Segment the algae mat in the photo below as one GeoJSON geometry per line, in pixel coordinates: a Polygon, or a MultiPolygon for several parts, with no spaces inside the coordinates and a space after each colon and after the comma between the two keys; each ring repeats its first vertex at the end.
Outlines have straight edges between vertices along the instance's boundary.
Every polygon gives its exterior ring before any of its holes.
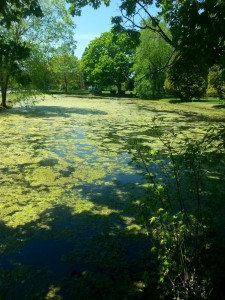
{"type": "Polygon", "coordinates": [[[149,241],[137,221],[139,199],[146,196],[146,183],[142,175],[142,169],[136,165],[129,153],[129,149],[133,142],[157,146],[157,142],[152,134],[152,118],[163,118],[160,124],[166,128],[175,127],[180,134],[185,132],[196,137],[206,125],[197,114],[187,114],[166,109],[162,106],[152,104],[147,101],[106,99],[86,99],[59,96],[53,97],[48,96],[33,106],[18,106],[0,115],[1,154],[0,176],[1,192],[0,211],[1,217],[0,246],[1,258],[0,299],[137,299],[142,291],[141,276],[150,261],[149,241]]]}

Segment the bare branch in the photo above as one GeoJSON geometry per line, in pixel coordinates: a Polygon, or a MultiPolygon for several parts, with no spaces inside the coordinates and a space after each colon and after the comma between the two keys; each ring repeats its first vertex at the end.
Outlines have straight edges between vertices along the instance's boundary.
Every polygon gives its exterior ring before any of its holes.
{"type": "Polygon", "coordinates": [[[131,23],[133,28],[136,28],[140,30],[147,29],[148,29],[160,35],[168,44],[172,46],[172,41],[169,37],[164,31],[161,27],[158,19],[152,15],[146,7],[147,6],[143,5],[138,1],[137,0],[137,4],[141,7],[130,17],[123,13],[123,11],[121,8],[121,13],[123,17],[127,22],[131,23]],[[143,18],[140,12],[143,11],[145,11],[144,12],[152,22],[152,26],[148,24],[147,25],[146,19],[143,18]],[[135,23],[135,18],[138,16],[141,20],[140,24],[135,23]],[[142,26],[141,24],[142,22],[143,24],[142,26]]]}

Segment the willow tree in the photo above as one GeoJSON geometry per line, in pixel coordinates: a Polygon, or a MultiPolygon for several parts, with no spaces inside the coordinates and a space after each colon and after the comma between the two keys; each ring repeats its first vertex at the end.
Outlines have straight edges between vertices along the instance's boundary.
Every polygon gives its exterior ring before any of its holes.
{"type": "Polygon", "coordinates": [[[145,29],[141,30],[140,43],[136,50],[134,57],[134,64],[133,68],[135,76],[134,75],[135,88],[136,92],[140,97],[147,98],[158,98],[164,94],[164,82],[166,78],[166,70],[165,66],[167,66],[168,62],[173,54],[173,49],[164,39],[154,32],[145,29]]]}

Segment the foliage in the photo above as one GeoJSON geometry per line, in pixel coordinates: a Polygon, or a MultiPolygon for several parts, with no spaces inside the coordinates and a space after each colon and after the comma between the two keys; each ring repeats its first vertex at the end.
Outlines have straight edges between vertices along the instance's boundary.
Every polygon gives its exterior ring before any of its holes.
{"type": "MultiPolygon", "coordinates": [[[[75,44],[73,36],[75,26],[65,6],[65,0],[53,0],[49,1],[40,1],[41,16],[36,10],[29,16],[27,4],[25,1],[25,6],[21,5],[21,13],[16,15],[16,19],[12,21],[8,25],[8,22],[2,23],[0,29],[1,45],[1,83],[3,92],[2,95],[2,104],[6,107],[6,97],[8,86],[16,83],[18,89],[18,83],[22,84],[22,88],[28,88],[46,90],[50,84],[50,79],[51,75],[49,65],[49,58],[57,51],[61,50],[63,47],[70,50],[70,54],[75,48],[75,44]],[[24,10],[27,10],[25,14],[24,10]]],[[[37,2],[33,1],[30,5],[30,8],[37,2]]]]}
{"type": "MultiPolygon", "coordinates": [[[[225,34],[223,28],[225,9],[225,5],[224,1],[216,0],[193,1],[169,0],[146,1],[122,0],[119,6],[123,16],[127,22],[130,22],[133,28],[142,29],[147,28],[157,33],[176,49],[180,54],[190,52],[192,57],[197,57],[203,63],[212,66],[215,62],[224,63],[224,48],[225,34]],[[160,19],[163,18],[171,30],[172,35],[171,39],[161,27],[160,19]],[[151,23],[147,22],[147,18],[151,20],[151,23]],[[157,10],[157,14],[153,13],[157,10]],[[139,23],[141,19],[142,24],[139,23]]],[[[70,0],[67,2],[71,3],[71,13],[80,15],[83,6],[90,5],[97,9],[102,3],[109,5],[111,0],[88,0],[84,1],[78,0],[70,0]]],[[[118,23],[122,20],[118,17],[114,19],[118,23]]]]}
{"type": "Polygon", "coordinates": [[[209,71],[209,87],[211,86],[216,92],[217,95],[220,100],[224,100],[225,98],[225,70],[218,66],[219,65],[214,65],[209,71]]]}
{"type": "Polygon", "coordinates": [[[179,57],[174,59],[175,60],[169,71],[169,79],[171,86],[170,90],[172,91],[172,94],[179,98],[183,101],[189,101],[193,99],[193,98],[198,99],[202,97],[206,94],[207,82],[207,76],[208,74],[207,69],[199,67],[192,59],[186,59],[179,57]]]}
{"type": "MultiPolygon", "coordinates": [[[[126,28],[138,31],[142,29],[150,30],[158,35],[175,50],[176,56],[170,57],[170,62],[175,64],[172,74],[171,82],[173,83],[176,94],[183,100],[189,100],[192,98],[198,98],[204,94],[206,82],[206,74],[208,69],[216,64],[224,68],[225,62],[225,32],[223,27],[225,11],[225,2],[220,0],[205,0],[201,1],[197,0],[190,1],[176,0],[137,1],[131,0],[121,0],[119,7],[121,11],[122,17],[118,16],[113,18],[114,28],[119,32],[124,30],[123,22],[126,28]],[[165,23],[170,30],[170,34],[168,34],[168,30],[161,25],[165,23]],[[180,71],[179,67],[181,67],[181,76],[179,76],[180,71]]],[[[102,3],[109,5],[111,0],[88,0],[84,1],[78,0],[67,0],[71,5],[71,13],[80,15],[83,6],[90,5],[97,9],[102,3]]],[[[144,77],[143,82],[140,83],[140,92],[145,94],[147,90],[152,88],[152,84],[144,77]]]]}
{"type": "Polygon", "coordinates": [[[18,78],[20,82],[24,81],[25,76],[22,76],[22,68],[19,62],[22,62],[29,56],[30,50],[24,41],[18,39],[18,31],[14,31],[15,35],[11,36],[11,28],[16,26],[21,19],[31,16],[42,17],[42,12],[40,7],[38,1],[34,0],[32,2],[28,1],[23,1],[23,3],[13,0],[1,2],[0,9],[0,82],[2,93],[2,106],[7,107],[6,102],[6,97],[10,76],[14,76],[14,78],[18,78]]]}
{"type": "Polygon", "coordinates": [[[206,0],[202,1],[196,0],[192,1],[166,0],[157,1],[160,9],[161,9],[161,14],[170,27],[173,38],[173,44],[176,50],[183,56],[188,56],[195,58],[195,64],[200,66],[202,65],[212,66],[216,63],[224,65],[225,35],[222,24],[224,23],[225,7],[224,1],[216,0],[206,0]]]}
{"type": "Polygon", "coordinates": [[[25,60],[29,55],[30,53],[30,49],[23,43],[16,42],[10,39],[4,39],[4,43],[0,43],[0,83],[2,94],[2,105],[3,107],[7,107],[6,102],[6,96],[10,78],[10,76],[12,76],[22,83],[23,82],[25,78],[22,74],[21,62],[25,60]]]}
{"type": "Polygon", "coordinates": [[[171,54],[171,48],[160,36],[155,33],[145,29],[141,31],[140,44],[137,48],[136,53],[134,56],[134,64],[133,68],[135,76],[135,88],[137,93],[140,97],[149,98],[156,98],[161,96],[164,92],[163,88],[166,75],[165,69],[167,68],[167,63],[171,54]]]}
{"type": "Polygon", "coordinates": [[[118,93],[122,92],[121,91],[121,84],[129,80],[130,75],[131,61],[131,54],[133,50],[132,47],[128,48],[126,44],[129,43],[129,40],[125,34],[115,35],[111,32],[105,32],[99,37],[90,42],[89,46],[86,48],[82,58],[82,67],[88,84],[96,85],[101,88],[116,85],[118,89],[118,93]]]}
{"type": "Polygon", "coordinates": [[[43,53],[42,49],[38,50],[39,49],[33,49],[30,55],[26,60],[24,64],[25,66],[25,72],[30,80],[26,83],[26,88],[28,88],[29,87],[32,91],[33,89],[45,92],[49,90],[53,84],[53,75],[50,68],[50,59],[43,53]]]}
{"type": "Polygon", "coordinates": [[[18,22],[22,18],[26,18],[30,16],[42,17],[42,11],[38,0],[31,0],[33,1],[27,0],[20,1],[14,0],[2,0],[0,6],[0,26],[6,26],[9,28],[12,22],[18,22]]]}
{"type": "MultiPolygon", "coordinates": [[[[162,299],[219,299],[222,295],[220,284],[223,275],[224,261],[221,256],[225,246],[225,240],[221,238],[221,230],[223,231],[224,223],[223,216],[224,210],[221,192],[215,190],[215,185],[221,188],[224,183],[224,146],[225,130],[224,126],[218,129],[210,128],[201,140],[194,142],[187,138],[177,144],[177,134],[172,131],[163,134],[156,123],[154,129],[162,144],[163,151],[157,151],[153,149],[138,147],[137,158],[143,164],[149,183],[149,198],[143,200],[141,208],[141,221],[152,241],[152,253],[157,263],[158,280],[156,289],[162,295],[162,299]],[[219,167],[215,174],[215,165],[219,167]],[[215,177],[210,177],[213,172],[215,177]]],[[[145,275],[147,285],[152,275],[151,272],[145,275]]]]}
{"type": "Polygon", "coordinates": [[[66,55],[62,55],[60,56],[54,56],[51,60],[50,65],[51,63],[51,69],[54,75],[54,79],[61,88],[61,90],[64,90],[66,94],[67,93],[70,85],[70,87],[82,87],[82,79],[83,81],[81,69],[77,58],[74,56],[66,55]]]}
{"type": "Polygon", "coordinates": [[[46,56],[50,57],[56,53],[61,52],[65,49],[67,53],[73,54],[76,47],[76,43],[74,39],[74,31],[76,27],[67,9],[65,0],[53,0],[45,1],[40,1],[42,10],[44,15],[42,18],[35,18],[32,22],[32,26],[29,22],[29,30],[26,34],[25,38],[32,46],[40,51],[41,49],[46,56]]]}

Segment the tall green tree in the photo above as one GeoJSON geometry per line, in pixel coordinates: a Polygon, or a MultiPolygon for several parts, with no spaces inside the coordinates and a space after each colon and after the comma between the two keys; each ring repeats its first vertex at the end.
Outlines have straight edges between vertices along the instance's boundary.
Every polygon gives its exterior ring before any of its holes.
{"type": "MultiPolygon", "coordinates": [[[[183,52],[190,51],[189,53],[195,54],[196,51],[204,57],[205,63],[212,65],[219,61],[224,63],[225,39],[224,23],[225,9],[225,2],[221,0],[194,0],[190,1],[176,0],[140,0],[121,0],[119,5],[122,15],[126,21],[130,22],[138,29],[143,29],[147,28],[156,32],[177,50],[183,52]],[[170,27],[172,36],[170,38],[161,26],[161,21],[162,17],[170,27]],[[148,22],[147,19],[151,19],[151,23],[148,22]]],[[[72,14],[80,14],[83,6],[90,5],[97,9],[103,3],[108,6],[112,1],[108,0],[67,0],[71,5],[70,10],[72,14]]],[[[119,18],[115,18],[117,22],[122,20],[119,18]]]]}
{"type": "Polygon", "coordinates": [[[0,26],[6,26],[9,28],[12,22],[16,22],[24,18],[31,16],[41,17],[42,16],[42,12],[39,1],[37,0],[22,0],[24,1],[18,0],[1,0],[0,7],[0,26]]]}
{"type": "Polygon", "coordinates": [[[43,80],[43,74],[50,75],[48,65],[50,58],[58,49],[66,45],[67,50],[69,48],[71,53],[75,50],[76,44],[73,37],[75,25],[66,8],[66,2],[63,0],[51,0],[47,1],[41,0],[38,2],[40,5],[41,15],[28,15],[23,12],[24,7],[21,8],[22,12],[17,14],[15,18],[9,25],[7,21],[0,26],[0,60],[1,64],[0,69],[1,70],[0,77],[2,91],[2,105],[6,107],[6,99],[7,89],[10,83],[10,78],[27,85],[32,83],[32,88],[41,88],[40,84],[43,82],[42,89],[46,88],[46,81],[43,80]],[[40,72],[42,67],[44,72],[40,72]],[[28,75],[33,78],[28,79],[28,75]],[[41,61],[37,61],[40,57],[41,61]],[[34,86],[36,82],[38,86],[34,86]],[[39,79],[34,77],[39,76],[39,79]]]}
{"type": "Polygon", "coordinates": [[[140,97],[149,98],[156,98],[160,96],[164,93],[164,83],[166,76],[166,67],[173,53],[173,49],[164,39],[154,32],[145,29],[141,31],[140,44],[137,48],[136,52],[134,56],[134,64],[133,68],[135,76],[135,88],[137,93],[140,97]]]}
{"type": "Polygon", "coordinates": [[[10,76],[12,76],[22,82],[23,79],[21,66],[21,62],[28,58],[30,53],[30,49],[24,44],[22,43],[18,43],[11,41],[7,44],[6,45],[5,40],[0,46],[0,83],[2,98],[2,103],[1,105],[6,108],[7,108],[6,101],[8,86],[10,78],[10,76]]]}
{"type": "Polygon", "coordinates": [[[25,60],[24,65],[24,70],[26,75],[27,73],[27,78],[29,79],[26,83],[26,88],[40,91],[45,92],[49,90],[55,81],[53,80],[54,76],[51,70],[50,65],[50,58],[43,51],[43,49],[34,48],[33,47],[29,57],[25,60]]]}
{"type": "Polygon", "coordinates": [[[65,0],[51,0],[47,1],[41,0],[41,5],[44,17],[40,19],[36,18],[32,21],[32,24],[24,37],[32,49],[30,58],[26,62],[26,71],[29,75],[31,79],[32,87],[33,88],[45,91],[55,85],[55,75],[52,68],[52,58],[66,55],[73,56],[74,51],[76,48],[76,42],[74,39],[74,33],[75,25],[67,9],[65,0]]]}
{"type": "Polygon", "coordinates": [[[77,57],[68,55],[63,55],[59,56],[56,56],[52,58],[51,62],[51,66],[54,76],[55,81],[65,93],[68,93],[69,89],[69,87],[80,87],[82,86],[83,78],[81,68],[78,60],[77,57]]]}
{"type": "MultiPolygon", "coordinates": [[[[211,67],[216,64],[220,66],[224,67],[225,63],[225,32],[224,28],[225,20],[225,1],[219,0],[154,0],[121,0],[119,6],[121,11],[122,17],[115,17],[113,20],[117,29],[121,29],[123,20],[137,30],[146,29],[151,30],[160,36],[170,45],[176,50],[176,56],[172,58],[172,62],[178,61],[178,65],[186,60],[186,67],[181,72],[191,73],[198,69],[199,66],[202,71],[201,76],[204,76],[205,69],[211,67]],[[170,37],[161,25],[163,20],[170,29],[171,34],[170,37]],[[193,62],[195,67],[192,67],[193,62]]],[[[82,6],[90,5],[97,9],[103,3],[109,5],[111,0],[67,0],[71,5],[70,10],[72,14],[81,15],[82,6]]]]}
{"type": "Polygon", "coordinates": [[[19,20],[31,17],[41,17],[42,13],[41,8],[38,1],[35,0],[31,1],[20,1],[11,0],[7,1],[1,1],[0,8],[0,82],[2,97],[2,106],[7,108],[6,102],[6,98],[9,81],[11,76],[13,76],[21,81],[22,81],[22,70],[19,63],[23,61],[29,56],[30,50],[26,43],[18,38],[18,30],[15,35],[11,35],[12,32],[11,29],[16,27],[16,25],[21,21],[19,20]]]}
{"type": "Polygon", "coordinates": [[[102,88],[115,85],[120,93],[122,84],[128,80],[131,73],[130,67],[132,63],[131,59],[132,47],[127,47],[127,43],[128,41],[126,35],[123,34],[114,36],[113,32],[105,32],[99,37],[90,42],[89,46],[86,48],[82,58],[82,65],[86,80],[88,84],[96,84],[102,88]]]}
{"type": "Polygon", "coordinates": [[[220,100],[224,100],[225,98],[225,69],[217,65],[215,65],[210,69],[209,73],[208,80],[209,83],[208,88],[210,92],[210,89],[214,89],[215,91],[215,93],[220,100]]]}
{"type": "Polygon", "coordinates": [[[66,0],[40,0],[41,7],[44,16],[41,18],[35,18],[25,26],[29,26],[29,29],[24,37],[34,48],[40,49],[44,52],[46,56],[51,56],[55,54],[55,53],[64,49],[72,54],[76,48],[76,42],[74,36],[76,26],[66,6],[66,0]]]}
{"type": "Polygon", "coordinates": [[[208,68],[205,67],[205,65],[198,65],[195,60],[190,58],[187,60],[181,56],[175,60],[172,66],[169,71],[169,80],[171,84],[171,93],[175,96],[181,99],[181,101],[186,101],[184,102],[190,101],[193,99],[199,99],[206,95],[207,84],[208,68]]]}

